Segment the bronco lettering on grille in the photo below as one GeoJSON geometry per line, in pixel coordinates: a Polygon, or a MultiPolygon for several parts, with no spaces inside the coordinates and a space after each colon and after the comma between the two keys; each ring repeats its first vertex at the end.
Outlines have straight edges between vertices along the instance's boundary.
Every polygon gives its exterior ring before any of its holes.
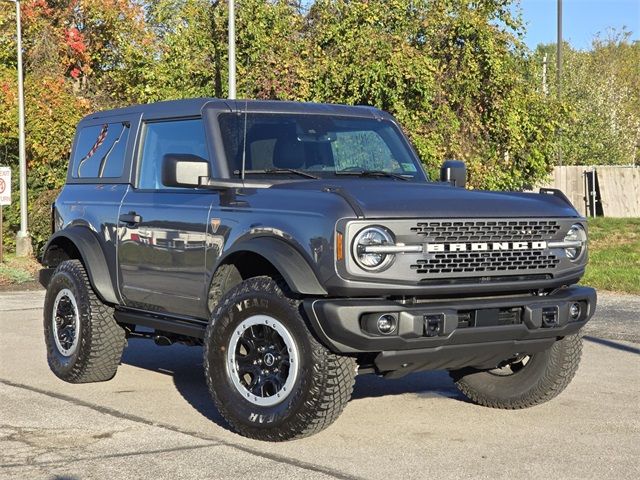
{"type": "Polygon", "coordinates": [[[543,250],[547,248],[547,241],[535,241],[533,242],[502,242],[480,243],[452,243],[448,244],[440,243],[428,243],[426,246],[426,253],[449,252],[477,251],[526,250],[543,250]]]}

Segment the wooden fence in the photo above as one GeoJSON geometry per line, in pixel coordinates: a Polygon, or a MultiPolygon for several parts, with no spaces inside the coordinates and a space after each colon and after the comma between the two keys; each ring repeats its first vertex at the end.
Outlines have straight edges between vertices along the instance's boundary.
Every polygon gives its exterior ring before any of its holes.
{"type": "Polygon", "coordinates": [[[629,217],[640,217],[640,167],[602,166],[564,166],[555,168],[549,180],[539,187],[556,188],[564,192],[579,212],[586,216],[629,217]]]}

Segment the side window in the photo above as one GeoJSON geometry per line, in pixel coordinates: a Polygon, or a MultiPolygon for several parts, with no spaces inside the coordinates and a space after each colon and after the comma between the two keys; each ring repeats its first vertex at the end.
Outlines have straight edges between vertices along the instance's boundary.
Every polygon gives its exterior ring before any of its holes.
{"type": "Polygon", "coordinates": [[[201,118],[188,120],[168,121],[149,123],[145,124],[144,138],[140,160],[138,184],[139,189],[160,189],[167,188],[162,183],[162,159],[167,154],[193,154],[208,160],[208,155],[204,127],[201,118]]]}
{"type": "Polygon", "coordinates": [[[130,126],[128,122],[119,122],[85,127],[80,130],[72,161],[72,178],[116,178],[122,175],[124,164],[126,147],[129,135],[130,126]]]}

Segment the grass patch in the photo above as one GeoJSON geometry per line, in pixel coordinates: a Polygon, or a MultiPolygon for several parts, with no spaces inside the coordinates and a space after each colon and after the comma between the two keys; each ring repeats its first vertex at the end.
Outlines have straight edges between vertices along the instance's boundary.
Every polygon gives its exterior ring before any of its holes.
{"type": "Polygon", "coordinates": [[[640,218],[627,219],[607,218],[589,219],[589,262],[586,273],[580,283],[604,290],[636,294],[640,294],[640,218]]]}
{"type": "Polygon", "coordinates": [[[37,278],[37,273],[41,267],[39,263],[33,258],[16,257],[12,254],[5,254],[4,262],[0,264],[0,287],[5,286],[34,282],[37,278]]]}

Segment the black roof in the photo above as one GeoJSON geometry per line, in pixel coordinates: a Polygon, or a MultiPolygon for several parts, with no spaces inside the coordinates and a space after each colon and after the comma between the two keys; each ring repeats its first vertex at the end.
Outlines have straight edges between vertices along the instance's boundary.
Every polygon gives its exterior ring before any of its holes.
{"type": "Polygon", "coordinates": [[[205,108],[233,112],[298,113],[320,114],[377,118],[386,118],[388,114],[376,108],[367,106],[354,106],[335,104],[264,100],[230,100],[211,98],[193,98],[191,99],[176,100],[134,105],[128,107],[97,112],[86,116],[83,121],[105,118],[118,115],[142,114],[146,119],[159,118],[199,116],[205,108]]]}

